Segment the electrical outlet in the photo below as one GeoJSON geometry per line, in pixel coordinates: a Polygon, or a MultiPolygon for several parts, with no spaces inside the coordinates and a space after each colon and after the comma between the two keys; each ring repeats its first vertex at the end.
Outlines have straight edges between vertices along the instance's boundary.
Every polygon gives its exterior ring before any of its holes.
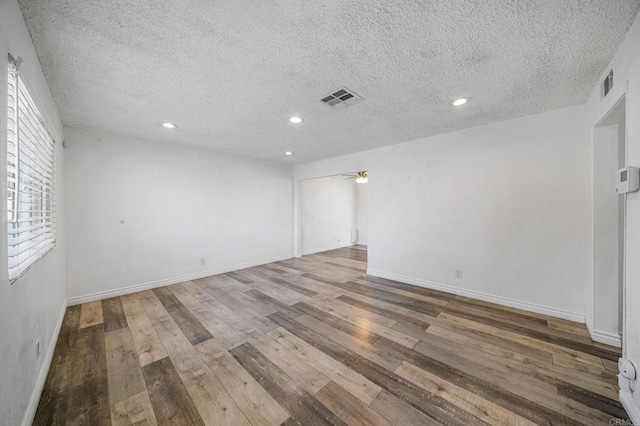
{"type": "Polygon", "coordinates": [[[456,269],[455,274],[455,278],[460,279],[462,279],[462,272],[464,272],[460,269],[456,269]]]}
{"type": "Polygon", "coordinates": [[[200,260],[200,264],[203,265],[205,265],[205,259],[204,258],[200,260]]]}
{"type": "Polygon", "coordinates": [[[39,340],[36,340],[35,345],[35,352],[36,360],[38,360],[40,355],[40,344],[39,340]]]}

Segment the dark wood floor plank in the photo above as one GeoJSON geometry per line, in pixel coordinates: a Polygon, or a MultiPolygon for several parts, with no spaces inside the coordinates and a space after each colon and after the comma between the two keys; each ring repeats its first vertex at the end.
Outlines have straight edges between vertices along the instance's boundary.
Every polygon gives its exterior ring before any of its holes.
{"type": "Polygon", "coordinates": [[[264,333],[271,331],[277,327],[277,325],[267,318],[261,316],[256,312],[228,293],[212,284],[209,280],[195,280],[194,282],[208,294],[234,312],[246,322],[264,333]]]}
{"type": "Polygon", "coordinates": [[[304,303],[299,303],[293,306],[296,310],[313,317],[337,329],[369,344],[373,344],[379,337],[370,331],[352,324],[316,308],[304,303]]]}
{"type": "Polygon", "coordinates": [[[483,398],[478,395],[467,391],[409,363],[403,362],[394,372],[404,378],[416,384],[422,388],[428,391],[438,395],[484,421],[490,424],[498,424],[503,425],[530,424],[530,422],[514,413],[495,404],[483,398]]]}
{"type": "Polygon", "coordinates": [[[272,363],[254,347],[246,343],[235,348],[230,351],[233,356],[276,401],[287,410],[296,421],[303,425],[344,425],[344,422],[306,391],[282,370],[272,363]]]}
{"type": "Polygon", "coordinates": [[[361,301],[345,295],[343,295],[336,298],[336,299],[355,306],[394,320],[412,325],[425,330],[430,326],[430,323],[425,322],[407,315],[405,315],[368,303],[361,301]]]}
{"type": "Polygon", "coordinates": [[[170,359],[164,358],[160,360],[147,365],[142,368],[143,375],[145,380],[151,402],[159,425],[205,425],[178,375],[170,359]]]}
{"type": "Polygon", "coordinates": [[[526,374],[554,385],[557,378],[603,395],[612,397],[617,399],[617,392],[614,385],[605,382],[599,376],[586,372],[582,374],[576,374],[565,368],[549,363],[485,342],[438,325],[430,326],[426,333],[428,337],[422,340],[427,343],[434,335],[440,336],[453,349],[458,348],[459,352],[473,354],[473,357],[481,358],[492,364],[502,365],[511,371],[517,373],[526,374]]]}
{"type": "Polygon", "coordinates": [[[400,426],[440,426],[439,422],[413,407],[402,400],[383,390],[369,406],[394,424],[400,426]]]}
{"type": "Polygon", "coordinates": [[[322,253],[327,256],[334,257],[339,257],[356,260],[364,262],[368,261],[367,260],[367,251],[352,247],[343,247],[345,248],[336,249],[322,253]]]}
{"type": "Polygon", "coordinates": [[[238,313],[212,297],[199,286],[192,282],[184,283],[182,288],[174,288],[173,292],[199,319],[208,329],[214,337],[226,350],[244,342],[257,331],[256,329],[241,318],[238,313]]]}
{"type": "Polygon", "coordinates": [[[279,327],[268,335],[278,343],[287,349],[297,357],[315,368],[326,377],[340,386],[354,396],[367,405],[371,403],[382,389],[377,385],[366,378],[325,353],[321,350],[282,327],[279,327]]]}
{"type": "Polygon", "coordinates": [[[551,353],[517,342],[492,335],[479,330],[466,328],[459,325],[445,322],[439,322],[438,325],[439,326],[477,340],[494,345],[498,347],[522,354],[535,359],[548,363],[552,363],[553,359],[551,353]]]}
{"type": "Polygon", "coordinates": [[[211,334],[197,319],[175,296],[168,287],[152,289],[153,291],[167,311],[174,320],[180,329],[193,345],[203,342],[213,337],[211,334]]]}
{"type": "MultiPolygon", "coordinates": [[[[224,348],[214,339],[210,339],[197,345],[198,349],[192,345],[153,292],[144,292],[142,302],[154,325],[171,361],[178,375],[203,421],[207,424],[217,423],[241,426],[249,426],[249,422],[213,373],[206,365],[201,354],[213,355],[224,352],[224,348]]],[[[183,285],[178,285],[173,288],[183,289],[183,285]]]]}
{"type": "Polygon", "coordinates": [[[104,300],[102,304],[104,324],[104,332],[107,333],[118,330],[122,328],[128,327],[128,326],[122,303],[120,297],[116,297],[104,300]]]}
{"type": "Polygon", "coordinates": [[[302,276],[333,285],[339,288],[369,297],[413,310],[422,313],[433,316],[437,316],[441,311],[435,306],[428,303],[398,294],[378,289],[351,281],[344,283],[338,281],[327,279],[315,274],[306,273],[302,276]]]}
{"type": "Polygon", "coordinates": [[[566,396],[585,405],[611,415],[612,416],[619,419],[628,420],[628,416],[622,405],[619,401],[611,399],[558,379],[557,384],[559,394],[566,396]]]}
{"type": "Polygon", "coordinates": [[[376,347],[369,343],[358,339],[352,335],[339,330],[324,322],[318,319],[305,314],[296,318],[295,321],[327,337],[347,349],[374,362],[383,367],[393,371],[401,364],[402,359],[391,353],[380,348],[376,347]]]}
{"type": "Polygon", "coordinates": [[[278,268],[274,265],[268,264],[260,266],[262,267],[262,268],[272,272],[274,272],[278,274],[286,274],[289,273],[285,270],[278,268]]]}
{"type": "Polygon", "coordinates": [[[351,368],[358,372],[390,393],[442,424],[455,425],[483,425],[487,423],[438,396],[424,390],[396,374],[379,366],[368,360],[360,358],[353,364],[351,368]]]}
{"type": "Polygon", "coordinates": [[[383,286],[391,287],[413,293],[446,301],[452,300],[455,296],[455,295],[434,290],[427,289],[423,287],[416,286],[373,276],[369,275],[360,276],[359,279],[372,284],[377,284],[383,286]]]}
{"type": "Polygon", "coordinates": [[[321,390],[315,397],[346,423],[351,426],[391,426],[390,422],[386,420],[382,416],[354,397],[335,383],[331,382],[321,390]]]}
{"type": "Polygon", "coordinates": [[[303,426],[305,425],[301,425],[297,420],[292,417],[289,417],[286,421],[281,424],[281,426],[303,426]]]}
{"type": "Polygon", "coordinates": [[[99,324],[79,329],[77,345],[73,353],[71,380],[67,413],[67,419],[64,423],[72,425],[110,425],[111,421],[108,382],[103,324],[99,324]]]}
{"type": "Polygon", "coordinates": [[[239,272],[229,272],[225,274],[230,277],[243,284],[250,284],[254,282],[253,280],[243,275],[239,272]]]}
{"type": "Polygon", "coordinates": [[[272,311],[271,313],[278,311],[286,315],[292,315],[294,316],[302,314],[297,311],[290,306],[275,299],[263,293],[256,289],[248,291],[244,293],[253,300],[257,304],[259,304],[268,309],[272,311]]]}
{"type": "Polygon", "coordinates": [[[456,316],[493,327],[512,332],[546,342],[549,342],[550,338],[549,333],[532,330],[528,328],[507,322],[485,317],[471,313],[462,309],[445,307],[442,311],[449,313],[456,315],[456,316]]]}
{"type": "Polygon", "coordinates": [[[291,318],[285,317],[280,313],[276,313],[269,316],[269,318],[282,327],[311,344],[315,347],[320,349],[328,355],[347,366],[351,365],[359,356],[347,350],[326,337],[317,334],[312,332],[307,328],[296,322],[291,318]]]}
{"type": "Polygon", "coordinates": [[[41,396],[34,420],[33,425],[44,426],[58,424],[63,424],[65,420],[69,394],[70,382],[72,370],[72,360],[77,347],[78,331],[81,307],[78,305],[67,308],[59,337],[54,352],[50,368],[41,396]]]}
{"type": "Polygon", "coordinates": [[[355,267],[339,264],[341,263],[332,262],[328,261],[330,262],[325,262],[325,264],[342,268],[347,269],[358,272],[365,272],[366,270],[366,266],[360,267],[355,267]]]}
{"type": "Polygon", "coordinates": [[[290,259],[276,262],[273,264],[283,267],[296,271],[304,269],[303,267],[298,260],[298,259],[293,258],[295,259],[290,259]]]}
{"type": "Polygon", "coordinates": [[[535,321],[515,315],[509,313],[504,311],[485,309],[481,309],[475,306],[471,306],[453,301],[452,300],[443,311],[453,313],[460,312],[460,310],[468,312],[470,314],[477,315],[499,321],[518,326],[537,332],[544,333],[550,337],[554,337],[588,345],[594,346],[592,340],[587,336],[581,335],[548,326],[547,321],[536,318],[535,321]]]}
{"type": "Polygon", "coordinates": [[[275,277],[269,277],[268,280],[274,283],[282,286],[302,294],[306,296],[312,297],[318,295],[318,293],[309,289],[300,286],[290,282],[283,278],[275,277]]]}
{"type": "Polygon", "coordinates": [[[449,382],[478,395],[538,424],[554,425],[564,423],[565,417],[558,413],[530,401],[503,388],[479,379],[454,367],[386,339],[380,339],[375,345],[384,346],[403,355],[407,361],[449,382]]]}
{"type": "Polygon", "coordinates": [[[620,358],[620,354],[615,351],[609,350],[594,346],[576,342],[554,336],[550,336],[550,342],[559,345],[572,349],[585,353],[617,363],[618,359],[620,358]]]}

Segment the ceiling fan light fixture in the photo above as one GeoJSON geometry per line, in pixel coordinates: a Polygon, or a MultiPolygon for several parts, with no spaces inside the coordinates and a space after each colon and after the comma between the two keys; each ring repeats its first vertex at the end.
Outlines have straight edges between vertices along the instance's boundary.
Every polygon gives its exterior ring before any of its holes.
{"type": "Polygon", "coordinates": [[[356,183],[363,184],[367,183],[368,181],[368,176],[367,171],[361,171],[356,174],[356,183]]]}

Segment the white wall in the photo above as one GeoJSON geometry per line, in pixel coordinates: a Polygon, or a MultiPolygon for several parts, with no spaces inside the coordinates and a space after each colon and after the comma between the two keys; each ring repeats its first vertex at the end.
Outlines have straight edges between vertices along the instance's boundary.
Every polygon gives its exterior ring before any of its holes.
{"type": "Polygon", "coordinates": [[[353,179],[346,179],[342,175],[333,176],[301,181],[299,189],[301,211],[302,239],[302,255],[321,252],[351,245],[351,234],[356,216],[356,185],[353,179]]]}
{"type": "MultiPolygon", "coordinates": [[[[601,99],[600,84],[595,87],[587,104],[588,124],[591,130],[606,115],[622,97],[626,96],[626,118],[627,164],[640,166],[640,50],[640,16],[636,20],[610,65],[604,70],[600,82],[610,69],[614,69],[614,87],[605,99],[601,99]]],[[[628,194],[627,200],[626,223],[627,229],[625,260],[626,265],[625,290],[625,314],[623,328],[623,354],[635,364],[636,368],[640,370],[640,261],[640,192],[628,194]]],[[[631,393],[626,389],[621,389],[621,400],[635,424],[640,424],[640,392],[631,393]]]]}
{"type": "MultiPolygon", "coordinates": [[[[4,425],[17,425],[22,422],[30,424],[42,389],[65,308],[65,244],[63,159],[61,143],[62,126],[16,0],[3,0],[0,4],[0,67],[4,76],[0,85],[0,174],[6,177],[6,126],[7,120],[6,89],[7,55],[9,51],[14,56],[19,56],[24,60],[19,71],[39,107],[48,129],[57,143],[57,165],[56,169],[57,199],[57,246],[10,286],[7,278],[6,245],[0,243],[0,335],[0,423],[4,425]],[[37,361],[35,355],[35,340],[40,340],[41,353],[37,361]]],[[[0,240],[6,243],[7,237],[6,213],[0,225],[0,240]]],[[[6,212],[6,189],[3,185],[0,194],[0,208],[6,212]]]]}
{"type": "Polygon", "coordinates": [[[65,174],[67,189],[66,207],[70,226],[67,231],[68,277],[67,291],[72,303],[213,274],[293,256],[292,220],[293,190],[291,166],[230,156],[199,149],[131,139],[102,132],[65,128],[65,174]]]}
{"type": "Polygon", "coordinates": [[[357,221],[358,239],[357,243],[363,245],[368,245],[368,184],[358,184],[356,188],[357,196],[357,221]]]}
{"type": "Polygon", "coordinates": [[[620,261],[622,254],[620,247],[620,242],[623,238],[620,234],[620,216],[621,206],[619,200],[621,196],[616,193],[616,171],[621,167],[620,160],[620,148],[624,151],[624,143],[620,146],[620,142],[618,124],[594,128],[593,159],[594,238],[594,308],[593,319],[589,324],[594,331],[612,336],[619,335],[621,323],[619,314],[621,310],[620,301],[622,277],[620,267],[620,261]]]}
{"type": "Polygon", "coordinates": [[[585,123],[585,106],[577,106],[308,164],[296,166],[296,180],[357,170],[369,170],[369,269],[371,273],[420,285],[443,289],[577,320],[584,320],[585,292],[592,279],[590,170],[591,148],[585,123]],[[463,279],[454,278],[456,269],[463,269],[463,279]]]}

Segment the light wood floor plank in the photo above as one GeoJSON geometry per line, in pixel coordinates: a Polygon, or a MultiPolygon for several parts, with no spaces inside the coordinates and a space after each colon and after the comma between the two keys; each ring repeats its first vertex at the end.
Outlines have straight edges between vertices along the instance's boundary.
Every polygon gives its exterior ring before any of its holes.
{"type": "Polygon", "coordinates": [[[269,334],[276,341],[300,358],[316,368],[329,378],[367,405],[377,396],[381,388],[359,374],[332,358],[323,353],[283,328],[280,327],[269,334]]]}
{"type": "Polygon", "coordinates": [[[112,406],[112,420],[114,426],[126,426],[130,425],[151,426],[157,425],[157,420],[147,391],[145,386],[145,390],[117,403],[112,406]]]}
{"type": "Polygon", "coordinates": [[[198,350],[208,366],[216,376],[251,424],[255,426],[264,425],[280,425],[289,417],[289,413],[282,408],[228,352],[213,354],[199,345],[198,350]]]}
{"type": "Polygon", "coordinates": [[[179,327],[153,292],[145,292],[141,297],[141,301],[151,320],[167,352],[173,363],[178,374],[205,424],[242,425],[250,424],[238,407],[233,401],[219,381],[205,364],[203,360],[179,327]]]}
{"type": "Polygon", "coordinates": [[[80,319],[80,323],[79,328],[81,329],[103,323],[103,318],[102,301],[96,301],[83,304],[81,307],[80,319]]]}
{"type": "Polygon", "coordinates": [[[167,356],[166,350],[162,344],[155,329],[151,323],[145,310],[136,295],[127,295],[121,297],[124,312],[126,316],[133,342],[140,366],[144,366],[159,360],[167,356]]]}
{"type": "Polygon", "coordinates": [[[104,335],[105,342],[110,402],[112,405],[122,401],[146,390],[141,370],[136,356],[132,338],[128,328],[122,328],[104,335]]]}

